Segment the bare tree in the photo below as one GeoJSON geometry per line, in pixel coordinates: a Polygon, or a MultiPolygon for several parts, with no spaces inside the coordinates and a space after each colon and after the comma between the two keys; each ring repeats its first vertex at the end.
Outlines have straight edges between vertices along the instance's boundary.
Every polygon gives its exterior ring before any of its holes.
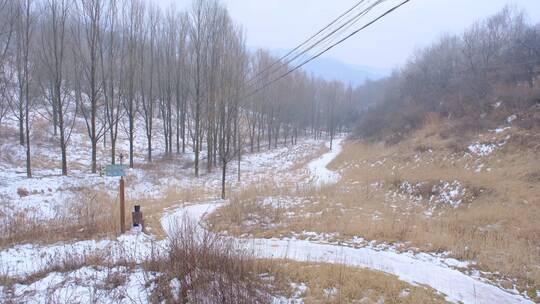
{"type": "Polygon", "coordinates": [[[16,22],[15,42],[14,46],[15,50],[15,64],[17,88],[18,94],[17,98],[10,99],[11,103],[10,105],[14,115],[18,119],[19,133],[19,143],[22,147],[25,143],[25,85],[27,78],[25,74],[26,59],[29,59],[25,55],[29,55],[24,51],[28,49],[28,47],[25,43],[25,34],[26,30],[25,23],[25,8],[26,2],[19,2],[15,8],[17,18],[15,22],[16,22]]]}
{"type": "Polygon", "coordinates": [[[146,21],[140,42],[141,46],[139,63],[140,69],[140,74],[139,78],[141,83],[140,85],[141,93],[141,107],[147,142],[147,158],[150,163],[152,160],[152,152],[153,148],[152,143],[154,110],[156,101],[155,94],[155,80],[156,60],[157,38],[157,34],[159,26],[160,12],[157,6],[149,6],[146,21]]]}
{"type": "Polygon", "coordinates": [[[53,118],[57,119],[57,122],[60,135],[59,143],[62,157],[61,164],[62,174],[66,176],[68,171],[67,164],[67,145],[71,132],[70,125],[73,126],[74,114],[70,116],[68,112],[72,100],[70,90],[67,86],[67,81],[65,77],[65,70],[67,27],[71,2],[67,0],[47,0],[45,4],[46,14],[46,19],[42,26],[42,52],[43,62],[52,88],[51,93],[53,108],[53,118]],[[68,117],[72,117],[72,123],[67,123],[68,117]]]}
{"type": "Polygon", "coordinates": [[[137,112],[136,93],[136,81],[135,77],[136,73],[136,62],[138,58],[137,53],[137,43],[139,42],[143,24],[144,12],[144,8],[143,3],[139,0],[126,1],[124,7],[124,17],[123,15],[125,36],[124,41],[124,54],[127,58],[126,68],[123,74],[123,92],[124,106],[128,120],[129,158],[129,165],[132,169],[134,165],[134,158],[135,121],[137,112]]]}
{"type": "Polygon", "coordinates": [[[177,19],[179,23],[176,56],[176,132],[176,152],[180,154],[180,150],[185,154],[185,135],[187,104],[188,91],[187,63],[186,59],[187,47],[187,16],[184,14],[180,14],[177,19]],[[181,138],[182,144],[179,143],[181,138]],[[182,148],[179,148],[181,144],[182,148]]]}
{"type": "MultiPolygon", "coordinates": [[[[242,147],[240,140],[240,100],[245,79],[247,63],[247,56],[245,52],[243,37],[240,31],[235,28],[231,23],[230,18],[223,18],[220,28],[225,31],[222,33],[223,53],[220,66],[220,86],[219,84],[221,98],[218,106],[219,128],[219,155],[221,163],[222,175],[222,186],[221,197],[225,200],[226,192],[226,175],[228,163],[236,157],[240,160],[240,155],[242,147]]],[[[238,169],[238,179],[240,172],[238,169]]]]}
{"type": "Polygon", "coordinates": [[[194,143],[194,147],[195,161],[194,166],[195,176],[199,177],[199,162],[201,146],[201,120],[202,116],[203,88],[203,66],[207,59],[206,49],[204,49],[206,20],[208,11],[207,6],[207,2],[202,0],[195,0],[189,14],[189,33],[191,50],[190,51],[193,72],[191,73],[193,80],[194,90],[193,107],[192,105],[193,132],[192,136],[194,143]]]}
{"type": "Polygon", "coordinates": [[[118,0],[111,0],[106,7],[106,18],[104,18],[104,29],[103,40],[100,44],[99,48],[100,56],[100,66],[103,96],[105,107],[105,113],[104,117],[111,145],[110,150],[111,163],[115,165],[116,157],[116,144],[118,136],[118,128],[120,120],[122,116],[122,108],[119,90],[120,74],[118,67],[120,64],[119,56],[120,44],[120,33],[117,28],[118,24],[118,0]]]}
{"type": "Polygon", "coordinates": [[[19,95],[15,103],[17,108],[14,112],[19,121],[19,132],[20,144],[26,146],[26,173],[28,178],[32,177],[31,163],[30,126],[30,108],[32,104],[32,98],[30,88],[31,79],[30,74],[31,64],[30,59],[32,38],[34,27],[33,4],[32,0],[19,1],[17,8],[17,16],[16,45],[16,66],[19,95]]]}
{"type": "Polygon", "coordinates": [[[206,81],[206,86],[205,88],[207,93],[205,98],[206,122],[207,162],[207,171],[211,173],[217,156],[217,135],[218,131],[216,113],[216,100],[217,82],[215,70],[220,64],[221,56],[223,56],[224,50],[223,35],[226,35],[223,24],[228,16],[226,10],[217,4],[217,2],[209,2],[207,9],[207,33],[204,41],[207,54],[207,63],[204,69],[204,77],[206,81]]]}
{"type": "Polygon", "coordinates": [[[2,120],[7,114],[10,108],[11,94],[10,90],[12,79],[12,69],[8,65],[8,60],[10,48],[12,43],[15,30],[15,25],[17,18],[17,10],[14,1],[10,0],[0,0],[0,28],[3,30],[0,30],[0,125],[2,124],[2,120]]]}
{"type": "Polygon", "coordinates": [[[101,126],[98,130],[97,124],[99,103],[102,89],[102,83],[99,78],[99,56],[102,31],[103,0],[81,0],[79,3],[79,13],[77,17],[74,33],[74,40],[75,56],[81,61],[73,66],[79,68],[78,72],[82,72],[82,77],[77,76],[76,86],[77,98],[81,112],[85,120],[88,134],[91,142],[91,173],[97,173],[97,141],[104,135],[105,127],[101,126]]]}
{"type": "Polygon", "coordinates": [[[176,18],[176,14],[172,8],[167,11],[166,19],[162,28],[163,35],[160,50],[160,69],[159,73],[160,79],[159,83],[160,91],[160,111],[162,119],[164,140],[165,142],[165,154],[172,154],[172,146],[173,130],[172,125],[173,105],[176,82],[176,74],[177,70],[176,65],[176,57],[178,24],[176,18]]]}

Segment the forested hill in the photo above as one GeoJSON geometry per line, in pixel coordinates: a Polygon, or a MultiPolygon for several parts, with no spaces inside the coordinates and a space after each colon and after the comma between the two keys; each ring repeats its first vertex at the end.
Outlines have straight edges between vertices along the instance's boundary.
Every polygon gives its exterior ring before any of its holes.
{"type": "Polygon", "coordinates": [[[357,89],[355,97],[364,111],[361,116],[355,132],[358,138],[383,139],[390,143],[398,142],[410,132],[420,128],[430,118],[443,119],[450,124],[449,128],[456,134],[463,134],[468,132],[497,127],[515,116],[515,123],[525,129],[540,129],[540,23],[530,23],[524,14],[507,7],[497,14],[473,25],[461,35],[446,35],[429,47],[419,51],[411,57],[407,64],[387,78],[374,82],[370,82],[357,89]]]}

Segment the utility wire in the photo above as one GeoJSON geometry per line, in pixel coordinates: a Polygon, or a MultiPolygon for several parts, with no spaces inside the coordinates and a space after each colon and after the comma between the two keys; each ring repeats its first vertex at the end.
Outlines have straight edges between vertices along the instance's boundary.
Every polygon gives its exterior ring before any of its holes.
{"type": "MultiPolygon", "coordinates": [[[[360,20],[360,18],[368,14],[374,7],[374,6],[369,8],[364,12],[360,15],[354,17],[351,23],[347,24],[345,24],[343,28],[339,29],[333,37],[329,37],[329,39],[322,44],[320,48],[319,47],[317,48],[319,51],[324,49],[331,45],[339,39],[339,37],[342,37],[342,34],[346,32],[360,20]]],[[[374,4],[377,5],[386,1],[388,0],[379,0],[379,3],[374,4]]],[[[302,60],[305,60],[305,56],[302,56],[302,60]]],[[[317,53],[318,51],[314,52],[317,53]]]]}
{"type": "MultiPolygon", "coordinates": [[[[375,0],[376,3],[362,9],[360,5],[366,2],[366,0],[362,0],[337,18],[324,28],[319,31],[294,49],[272,63],[261,71],[254,77],[244,82],[245,86],[243,91],[248,91],[273,78],[274,74],[281,73],[282,67],[289,68],[289,63],[298,59],[300,63],[310,56],[312,55],[306,52],[317,47],[318,51],[325,48],[331,44],[352,26],[357,23],[359,19],[368,13],[375,6],[387,0],[375,0]],[[317,41],[306,49],[297,54],[294,52],[322,33],[323,33],[331,27],[331,25],[338,25],[338,28],[326,35],[321,39],[317,41]],[[294,53],[296,55],[292,58],[283,63],[279,64],[282,60],[294,53]],[[360,8],[362,10],[360,13],[353,11],[360,8]],[[273,67],[277,65],[280,64],[271,71],[267,73],[273,67]],[[253,80],[257,81],[249,85],[253,80]],[[320,46],[316,46],[322,42],[323,42],[320,46]],[[260,75],[259,79],[255,79],[260,75]],[[354,14],[354,16],[349,16],[354,14]]],[[[372,0],[367,0],[366,6],[372,0]]]]}
{"type": "Polygon", "coordinates": [[[247,84],[251,82],[283,60],[301,48],[309,42],[332,26],[345,16],[362,4],[365,0],[361,0],[355,4],[355,5],[339,16],[330,23],[321,29],[316,33],[290,51],[286,54],[281,57],[263,70],[248,80],[246,83],[247,84]]]}
{"type": "Polygon", "coordinates": [[[411,1],[412,0],[406,0],[388,10],[379,16],[363,26],[359,28],[350,34],[325,49],[296,66],[290,70],[256,90],[244,96],[243,98],[247,98],[287,76],[300,68],[306,64],[319,57],[323,54],[334,48],[336,46],[342,43],[363,30],[369,27],[384,17],[393,12],[402,6],[411,1]]]}
{"type": "MultiPolygon", "coordinates": [[[[361,11],[329,33],[304,50],[298,54],[282,63],[278,66],[274,68],[267,68],[263,71],[269,71],[267,70],[272,69],[266,77],[269,77],[278,72],[281,67],[285,67],[289,64],[313,49],[319,45],[319,44],[324,43],[328,40],[332,41],[331,40],[335,38],[336,33],[340,34],[339,33],[345,29],[347,29],[353,25],[357,22],[374,8],[387,0],[378,0],[361,11]]],[[[258,84],[257,83],[253,84],[253,83],[247,86],[247,91],[258,84]]],[[[279,62],[283,59],[276,61],[275,63],[279,62]]]]}

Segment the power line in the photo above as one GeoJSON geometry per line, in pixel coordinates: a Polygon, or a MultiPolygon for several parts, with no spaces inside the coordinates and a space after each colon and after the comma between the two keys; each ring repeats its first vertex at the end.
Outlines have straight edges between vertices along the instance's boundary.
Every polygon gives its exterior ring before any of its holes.
{"type": "MultiPolygon", "coordinates": [[[[267,76],[270,76],[279,71],[279,68],[286,66],[290,63],[302,56],[322,43],[329,43],[337,36],[336,33],[340,34],[343,31],[349,28],[357,22],[364,16],[370,12],[373,8],[388,0],[377,0],[377,1],[361,11],[335,29],[330,32],[313,44],[292,58],[282,63],[277,67],[272,70],[267,76]]],[[[249,84],[247,88],[248,90],[255,86],[257,83],[253,84],[249,84]]],[[[265,71],[269,70],[268,67],[265,71]]]]}
{"type": "Polygon", "coordinates": [[[287,72],[258,89],[254,91],[243,97],[243,98],[247,98],[255,94],[261,90],[269,86],[287,76],[300,68],[306,64],[319,57],[323,54],[334,48],[336,46],[342,43],[358,33],[372,25],[381,19],[399,8],[412,0],[406,0],[393,7],[371,21],[335,43],[313,56],[303,62],[287,72]]]}
{"type": "MultiPolygon", "coordinates": [[[[344,22],[342,17],[349,15],[354,9],[359,7],[364,1],[359,2],[355,7],[349,10],[338,18],[338,22],[333,22],[330,24],[338,24],[338,28],[331,30],[331,33],[325,34],[322,38],[310,45],[309,45],[298,53],[294,51],[289,52],[286,56],[282,56],[279,60],[275,62],[270,66],[258,73],[259,76],[266,74],[266,77],[271,77],[274,73],[279,72],[280,67],[287,67],[292,62],[301,57],[305,56],[306,53],[314,48],[318,45],[334,38],[333,36],[344,27],[357,22],[358,20],[375,6],[387,0],[377,0],[375,4],[373,4],[367,8],[362,9],[361,13],[357,13],[350,18],[346,17],[344,22]],[[283,60],[294,54],[294,56],[285,61],[283,60]]],[[[259,80],[263,80],[261,76],[260,79],[254,78],[255,82],[252,81],[248,86],[249,89],[257,85],[259,80]]],[[[322,30],[317,34],[312,36],[307,42],[311,41],[320,34],[326,32],[322,30]]],[[[303,49],[301,48],[296,48],[296,50],[303,49]]],[[[326,29],[330,29],[329,25],[326,29]]],[[[303,46],[307,44],[303,42],[303,46]]]]}
{"type": "Polygon", "coordinates": [[[361,0],[355,4],[355,5],[339,16],[330,23],[321,29],[316,33],[290,51],[286,54],[281,57],[263,70],[248,80],[246,83],[247,84],[251,82],[280,62],[305,45],[312,40],[317,36],[329,28],[345,16],[362,4],[365,0],[361,0]]]}

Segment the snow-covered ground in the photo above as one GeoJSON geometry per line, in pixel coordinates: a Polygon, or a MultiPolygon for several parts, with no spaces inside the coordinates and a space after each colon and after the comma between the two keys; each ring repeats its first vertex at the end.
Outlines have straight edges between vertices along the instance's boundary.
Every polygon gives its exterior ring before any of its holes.
{"type": "MultiPolygon", "coordinates": [[[[47,220],[68,217],[72,204],[81,201],[81,190],[91,191],[106,195],[114,200],[118,195],[118,178],[101,176],[90,173],[90,151],[87,135],[76,130],[72,133],[68,148],[68,176],[61,176],[59,168],[61,158],[56,144],[57,138],[52,135],[52,131],[50,127],[38,131],[44,134],[34,136],[33,155],[34,166],[32,179],[26,179],[25,162],[25,149],[14,139],[0,138],[0,214],[8,217],[23,216],[36,220],[47,220]]],[[[218,193],[221,186],[221,174],[219,168],[214,168],[212,172],[206,172],[205,153],[201,154],[202,160],[199,180],[194,177],[192,163],[194,154],[189,143],[185,154],[173,155],[171,160],[160,160],[163,156],[163,139],[157,130],[153,143],[154,147],[154,165],[148,165],[146,158],[146,139],[141,126],[135,137],[134,151],[135,168],[126,170],[126,198],[130,201],[149,199],[156,200],[166,197],[167,192],[172,189],[178,192],[187,189],[203,188],[210,192],[218,193]]],[[[227,182],[230,188],[247,186],[261,181],[272,182],[278,186],[298,177],[285,170],[302,159],[310,156],[318,150],[322,142],[309,139],[299,139],[297,146],[281,146],[267,151],[266,147],[259,153],[247,153],[242,156],[240,164],[242,174],[241,183],[237,182],[237,165],[236,160],[228,167],[227,182]]],[[[110,163],[109,147],[105,147],[100,143],[98,147],[98,167],[110,163]]],[[[117,157],[122,153],[128,156],[129,146],[124,133],[120,131],[117,146],[117,157]]],[[[15,120],[9,120],[2,128],[15,134],[16,127],[15,120]]],[[[81,119],[77,123],[81,128],[84,123],[81,119]]]]}
{"type": "MultiPolygon", "coordinates": [[[[328,164],[338,155],[342,152],[342,145],[343,137],[338,139],[334,140],[332,150],[324,154],[317,159],[313,161],[311,161],[308,165],[309,170],[314,179],[314,182],[318,185],[322,185],[326,184],[335,183],[340,179],[340,175],[336,172],[332,171],[327,168],[328,164]]],[[[329,143],[327,145],[329,148],[329,143]]]]}
{"type": "MultiPolygon", "coordinates": [[[[339,263],[372,269],[396,275],[401,279],[412,284],[425,284],[446,295],[449,301],[469,303],[531,303],[527,299],[460,272],[447,263],[428,254],[399,253],[395,251],[369,247],[357,248],[311,240],[301,240],[296,238],[280,239],[245,238],[234,240],[261,258],[285,258],[300,261],[339,263]]],[[[150,235],[132,232],[115,239],[41,245],[23,244],[0,251],[0,269],[3,275],[24,277],[34,274],[64,257],[78,256],[84,258],[101,252],[112,261],[126,256],[135,261],[140,261],[166,248],[168,239],[157,240],[150,235]]],[[[270,178],[278,185],[288,179],[298,179],[298,174],[305,174],[316,186],[339,181],[341,175],[328,169],[327,165],[340,153],[342,140],[336,140],[334,149],[311,162],[303,169],[288,171],[297,161],[311,155],[320,145],[316,141],[306,140],[293,147],[286,147],[245,156],[241,163],[242,170],[248,173],[239,185],[240,187],[270,178]]],[[[49,176],[45,171],[38,171],[38,178],[29,183],[18,169],[11,168],[0,173],[0,195],[5,199],[4,209],[17,208],[16,204],[23,202],[20,211],[35,210],[36,214],[45,214],[49,217],[57,216],[69,192],[64,190],[83,185],[103,185],[103,179],[80,172],[70,177],[49,176]],[[22,198],[16,191],[23,186],[31,194],[22,198]],[[29,210],[24,206],[32,206],[29,210]]],[[[47,302],[51,296],[66,302],[92,302],[100,291],[91,282],[102,281],[107,271],[98,267],[83,267],[67,273],[50,273],[28,285],[19,284],[13,287],[13,297],[20,302],[47,302]]],[[[160,196],[166,187],[189,187],[200,186],[217,190],[219,186],[219,172],[210,173],[197,180],[180,167],[173,166],[158,179],[139,168],[129,172],[137,190],[132,198],[144,195],[160,196]]],[[[99,300],[108,303],[130,303],[133,298],[138,303],[146,303],[148,290],[142,284],[145,273],[137,269],[128,273],[124,282],[99,300]]],[[[161,222],[165,231],[169,233],[187,217],[198,222],[227,201],[212,201],[200,204],[185,204],[173,211],[164,213],[161,222]]],[[[234,169],[231,167],[230,184],[235,180],[234,169]]],[[[6,287],[0,287],[0,298],[6,291],[6,287]]],[[[115,191],[112,185],[110,191],[115,191]]]]}
{"type": "MultiPolygon", "coordinates": [[[[255,256],[267,258],[282,258],[300,261],[335,263],[341,263],[351,266],[367,268],[393,274],[405,281],[415,285],[422,284],[429,286],[446,295],[448,301],[468,303],[533,303],[526,299],[474,278],[452,268],[429,255],[418,255],[377,250],[372,248],[356,248],[297,239],[255,239],[236,239],[239,245],[252,252],[255,256]]],[[[150,236],[140,233],[132,233],[115,240],[89,241],[77,242],[69,245],[61,244],[43,247],[35,246],[21,246],[0,252],[0,259],[4,268],[11,275],[22,275],[34,273],[55,259],[59,259],[63,256],[78,254],[85,256],[101,250],[109,253],[111,257],[120,257],[128,251],[135,260],[141,260],[167,247],[167,239],[157,241],[150,236]]],[[[95,268],[84,267],[64,274],[52,273],[32,284],[15,286],[15,295],[24,300],[26,295],[34,299],[45,299],[53,286],[62,287],[54,290],[55,295],[62,298],[69,296],[86,303],[91,302],[92,296],[99,292],[90,282],[95,281],[104,276],[105,270],[99,267],[95,268]]],[[[187,218],[198,222],[227,201],[214,201],[209,203],[187,205],[165,214],[162,219],[164,230],[170,233],[187,218]]],[[[142,271],[128,272],[126,283],[116,288],[108,297],[102,298],[107,303],[121,302],[114,294],[126,293],[138,299],[137,303],[146,303],[145,297],[148,291],[143,288],[142,271]]]]}
{"type": "MultiPolygon", "coordinates": [[[[149,303],[149,289],[145,284],[148,280],[149,273],[139,270],[132,272],[122,267],[109,268],[103,267],[83,267],[74,271],[67,273],[52,272],[42,279],[29,285],[17,284],[14,288],[15,292],[12,296],[20,303],[149,303]],[[118,285],[113,280],[118,280],[123,283],[118,285]]],[[[1,297],[3,290],[0,290],[1,297]]]]}
{"type": "MultiPolygon", "coordinates": [[[[144,286],[143,276],[147,275],[141,268],[123,269],[84,266],[73,271],[63,272],[49,272],[52,266],[66,262],[91,260],[97,257],[113,264],[126,259],[137,263],[166,248],[168,240],[156,240],[153,236],[142,233],[130,232],[118,238],[97,240],[61,242],[49,245],[18,244],[0,251],[0,275],[13,278],[34,278],[28,283],[16,284],[10,287],[0,285],[0,302],[7,299],[22,303],[56,302],[61,303],[92,303],[96,301],[107,303],[147,303],[148,286],[144,286]],[[127,277],[117,288],[104,290],[99,286],[103,285],[104,274],[117,270],[127,277]]],[[[117,196],[118,178],[109,178],[89,173],[89,151],[85,134],[74,132],[68,150],[69,176],[59,176],[59,154],[50,130],[42,130],[42,138],[35,138],[33,179],[27,179],[24,166],[25,150],[14,140],[0,139],[0,221],[20,216],[39,221],[70,217],[73,204],[81,201],[81,189],[104,193],[113,198],[117,196]]],[[[192,165],[193,153],[188,145],[185,155],[176,156],[171,160],[160,160],[163,154],[160,138],[155,141],[155,165],[146,166],[144,134],[136,134],[135,169],[127,169],[126,188],[128,202],[150,198],[155,200],[164,199],[168,190],[194,189],[198,188],[217,195],[221,186],[221,173],[218,167],[211,172],[206,172],[203,152],[203,162],[200,179],[194,178],[192,165]]],[[[264,147],[260,153],[246,153],[240,162],[242,181],[237,183],[237,163],[228,167],[227,186],[230,190],[242,188],[263,182],[281,185],[308,175],[308,169],[290,170],[294,165],[318,152],[324,142],[301,138],[295,146],[281,146],[268,150],[264,147]]],[[[127,143],[120,133],[117,154],[128,151],[127,143]]],[[[107,149],[100,146],[98,163],[108,163],[107,149]]],[[[17,126],[8,124],[6,133],[17,126]]]]}

